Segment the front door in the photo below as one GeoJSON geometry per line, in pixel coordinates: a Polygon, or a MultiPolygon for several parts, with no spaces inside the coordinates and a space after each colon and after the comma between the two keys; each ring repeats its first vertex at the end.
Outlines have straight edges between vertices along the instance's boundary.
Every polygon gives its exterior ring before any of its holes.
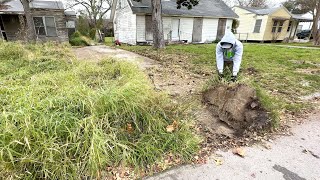
{"type": "Polygon", "coordinates": [[[203,18],[194,18],[193,25],[192,41],[193,42],[201,42],[202,38],[202,30],[203,22],[203,18]]]}
{"type": "Polygon", "coordinates": [[[226,25],[227,19],[225,19],[221,18],[220,20],[219,18],[218,27],[217,36],[217,40],[221,40],[223,37],[225,33],[226,27],[226,25]]]}
{"type": "Polygon", "coordinates": [[[177,41],[180,40],[180,32],[179,34],[180,28],[180,19],[172,19],[172,39],[173,41],[177,41]]]}

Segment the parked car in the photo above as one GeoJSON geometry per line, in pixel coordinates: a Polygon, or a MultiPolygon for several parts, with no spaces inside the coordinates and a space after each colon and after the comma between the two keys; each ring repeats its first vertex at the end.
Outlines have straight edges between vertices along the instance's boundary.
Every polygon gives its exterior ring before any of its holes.
{"type": "MultiPolygon", "coordinates": [[[[300,32],[296,34],[298,35],[295,35],[299,38],[297,39],[302,39],[309,38],[309,36],[311,32],[311,30],[303,30],[300,32]]],[[[311,39],[313,38],[311,34],[310,40],[311,39]]]]}

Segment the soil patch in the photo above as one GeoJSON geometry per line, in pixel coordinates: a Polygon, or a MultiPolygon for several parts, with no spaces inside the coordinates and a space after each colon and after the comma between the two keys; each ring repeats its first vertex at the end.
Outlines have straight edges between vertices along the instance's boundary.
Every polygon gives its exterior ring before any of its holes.
{"type": "Polygon", "coordinates": [[[203,97],[203,101],[208,107],[211,113],[215,116],[221,121],[226,123],[229,126],[233,128],[236,132],[241,134],[246,131],[255,131],[272,127],[271,126],[271,121],[268,113],[261,105],[257,97],[255,89],[243,84],[227,85],[221,84],[210,88],[204,92],[203,97]]]}

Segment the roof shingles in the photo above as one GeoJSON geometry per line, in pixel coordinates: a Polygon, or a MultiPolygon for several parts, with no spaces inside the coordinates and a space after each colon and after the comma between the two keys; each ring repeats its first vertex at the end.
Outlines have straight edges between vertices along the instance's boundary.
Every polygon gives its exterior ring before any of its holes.
{"type": "MultiPolygon", "coordinates": [[[[211,17],[238,18],[238,15],[231,10],[223,1],[219,0],[200,0],[198,5],[193,7],[190,11],[185,7],[180,8],[182,9],[177,9],[177,7],[176,0],[162,0],[162,13],[165,15],[185,16],[202,17],[211,17]]],[[[150,0],[141,0],[141,2],[137,2],[132,0],[129,0],[133,11],[133,13],[137,14],[141,13],[142,14],[151,14],[151,4],[150,0]]]]}

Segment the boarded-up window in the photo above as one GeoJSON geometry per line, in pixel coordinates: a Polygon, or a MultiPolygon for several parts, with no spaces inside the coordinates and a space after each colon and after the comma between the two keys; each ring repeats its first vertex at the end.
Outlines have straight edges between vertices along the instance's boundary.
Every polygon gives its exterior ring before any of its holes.
{"type": "Polygon", "coordinates": [[[57,36],[55,20],[54,17],[34,17],[34,21],[36,33],[37,35],[52,36],[57,36]]]}
{"type": "Polygon", "coordinates": [[[257,19],[255,25],[254,29],[254,33],[260,33],[261,26],[262,22],[262,19],[257,19]]]}

